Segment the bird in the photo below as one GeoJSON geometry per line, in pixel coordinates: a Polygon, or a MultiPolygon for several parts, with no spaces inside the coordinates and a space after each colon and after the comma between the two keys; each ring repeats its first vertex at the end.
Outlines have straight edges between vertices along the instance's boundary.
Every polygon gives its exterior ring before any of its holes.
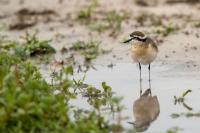
{"type": "MultiPolygon", "coordinates": [[[[151,90],[150,75],[151,63],[154,61],[157,56],[158,50],[158,48],[156,42],[150,37],[145,35],[143,32],[139,31],[135,31],[130,34],[130,39],[129,39],[123,42],[126,43],[132,42],[131,43],[131,56],[134,62],[138,63],[139,64],[140,78],[140,90],[141,88],[141,79],[142,81],[141,74],[141,65],[148,65],[149,73],[149,87],[151,90]]],[[[142,89],[140,93],[141,95],[142,91],[142,89]]]]}
{"type": "Polygon", "coordinates": [[[133,124],[134,127],[137,132],[141,132],[146,131],[149,127],[151,123],[157,119],[160,113],[160,108],[159,101],[157,97],[158,96],[153,96],[151,95],[151,91],[152,90],[148,89],[142,94],[142,96],[133,103],[133,113],[135,120],[134,122],[129,122],[129,124],[133,124]]]}

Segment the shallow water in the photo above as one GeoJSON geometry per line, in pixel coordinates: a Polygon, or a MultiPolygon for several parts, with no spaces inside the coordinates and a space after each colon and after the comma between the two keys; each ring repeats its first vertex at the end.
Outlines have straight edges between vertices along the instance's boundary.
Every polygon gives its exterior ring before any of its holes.
{"type": "MultiPolygon", "coordinates": [[[[192,112],[200,112],[200,105],[199,101],[200,97],[200,82],[199,84],[200,77],[200,73],[190,71],[186,67],[173,66],[158,64],[156,64],[151,67],[151,80],[152,95],[157,95],[160,106],[160,111],[159,115],[156,120],[152,122],[148,129],[144,132],[151,133],[158,133],[165,132],[169,129],[176,126],[182,128],[182,133],[194,133],[200,130],[199,122],[200,124],[200,117],[194,117],[188,118],[184,116],[175,119],[170,116],[173,113],[189,112],[182,104],[174,105],[174,96],[181,96],[183,92],[190,88],[192,92],[186,96],[186,100],[185,103],[193,108],[192,112]]],[[[127,116],[131,118],[123,122],[124,126],[132,129],[133,125],[127,123],[134,120],[133,111],[133,102],[140,97],[139,74],[138,68],[135,64],[121,63],[122,64],[117,64],[112,68],[105,66],[95,66],[97,70],[90,69],[86,74],[86,82],[97,87],[100,87],[100,83],[104,81],[113,88],[113,91],[119,96],[123,96],[124,98],[122,102],[125,105],[126,109],[122,112],[122,116],[127,116]]],[[[148,71],[147,66],[142,66],[142,78],[143,92],[148,88],[148,71]]],[[[79,106],[87,106],[80,103],[79,106]]]]}

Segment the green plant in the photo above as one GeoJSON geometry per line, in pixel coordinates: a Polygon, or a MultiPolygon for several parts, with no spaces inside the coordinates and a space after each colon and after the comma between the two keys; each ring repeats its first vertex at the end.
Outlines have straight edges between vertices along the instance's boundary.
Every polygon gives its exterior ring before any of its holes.
{"type": "MultiPolygon", "coordinates": [[[[121,125],[110,119],[110,114],[115,114],[120,112],[123,108],[121,104],[121,98],[114,95],[110,86],[109,87],[104,81],[99,89],[83,82],[85,78],[78,80],[73,80],[74,69],[72,65],[63,65],[60,71],[53,71],[51,75],[52,82],[47,82],[42,76],[38,68],[31,63],[32,60],[28,60],[28,58],[23,58],[20,56],[16,56],[15,50],[18,44],[16,42],[8,40],[8,45],[1,45],[0,51],[0,132],[11,133],[15,132],[24,133],[72,133],[76,132],[89,133],[103,133],[116,132],[124,129],[121,125]],[[88,102],[91,108],[90,111],[73,105],[69,102],[80,97],[84,98],[83,102],[88,102]]],[[[75,50],[81,50],[96,49],[96,42],[86,46],[77,45],[72,48],[75,50]]],[[[27,42],[30,44],[34,39],[26,38],[27,42]]],[[[0,41],[1,42],[5,43],[5,41],[0,41]]]]}
{"type": "Polygon", "coordinates": [[[164,37],[165,37],[174,32],[179,29],[177,28],[179,27],[176,27],[171,24],[167,25],[163,25],[161,28],[157,28],[155,32],[155,33],[160,34],[164,37]]]}
{"type": "Polygon", "coordinates": [[[174,103],[177,104],[175,103],[180,103],[185,101],[185,97],[190,93],[193,91],[189,89],[187,90],[186,91],[182,93],[182,95],[178,97],[174,96],[174,103]]]}
{"type": "Polygon", "coordinates": [[[78,41],[74,43],[73,44],[71,48],[69,49],[72,50],[76,51],[80,52],[80,53],[84,58],[86,62],[89,62],[94,59],[100,54],[100,50],[99,46],[100,42],[94,41],[92,40],[88,42],[80,41],[78,41]]]}
{"type": "Polygon", "coordinates": [[[200,28],[200,22],[198,21],[197,20],[194,24],[195,29],[196,28],[200,28]]]}
{"type": "Polygon", "coordinates": [[[175,95],[174,98],[174,102],[175,106],[178,102],[178,104],[182,104],[184,108],[185,108],[190,111],[192,110],[192,107],[191,107],[185,103],[185,98],[188,94],[192,92],[189,88],[187,91],[183,92],[182,96],[176,97],[175,95]]]}
{"type": "Polygon", "coordinates": [[[91,0],[91,3],[86,7],[78,12],[77,19],[81,21],[81,22],[88,23],[90,21],[91,17],[95,10],[98,4],[98,1],[96,0],[91,0]]]}
{"type": "Polygon", "coordinates": [[[64,126],[65,128],[69,122],[69,117],[67,116],[68,108],[65,103],[63,95],[58,94],[56,95],[51,92],[53,88],[45,82],[42,78],[37,68],[33,66],[30,62],[25,62],[21,61],[17,56],[11,55],[7,52],[2,52],[0,55],[0,116],[0,132],[5,132],[9,133],[16,132],[36,132],[40,133],[51,132],[65,132],[64,126]]]}
{"type": "MultiPolygon", "coordinates": [[[[82,79],[78,84],[72,80],[68,77],[73,74],[73,70],[72,66],[65,67],[58,73],[52,78],[55,80],[54,84],[50,84],[45,81],[42,77],[38,69],[29,62],[18,57],[8,51],[4,51],[0,53],[0,132],[12,133],[14,132],[27,133],[31,132],[44,133],[72,133],[80,131],[84,133],[90,133],[94,132],[101,133],[106,133],[110,132],[115,129],[116,130],[117,125],[113,123],[109,120],[101,113],[103,106],[112,105],[114,109],[116,105],[119,106],[120,100],[115,100],[111,101],[110,99],[118,99],[110,95],[111,89],[106,83],[102,83],[103,90],[87,85],[83,86],[80,90],[75,88],[82,86],[81,84],[84,84],[82,79]],[[87,99],[90,98],[88,101],[94,109],[90,110],[80,109],[78,107],[74,107],[69,104],[70,100],[75,98],[79,94],[88,96],[87,99]],[[92,95],[98,91],[101,95],[97,97],[92,95]],[[58,94],[53,92],[58,91],[58,94]]],[[[114,111],[110,109],[110,112],[114,111]]],[[[117,113],[120,110],[116,110],[117,113]]]]}
{"type": "Polygon", "coordinates": [[[121,30],[121,23],[125,20],[129,18],[129,13],[125,12],[126,11],[118,12],[114,10],[107,12],[102,13],[98,15],[98,11],[96,14],[95,10],[98,4],[98,2],[97,0],[93,0],[87,7],[79,11],[78,15],[77,16],[77,20],[78,20],[82,23],[88,25],[91,30],[101,32],[111,29],[112,33],[109,35],[114,36],[121,30]],[[96,16],[103,16],[101,17],[96,17],[96,16]]]}
{"type": "Polygon", "coordinates": [[[103,20],[98,20],[100,21],[91,22],[89,25],[89,27],[92,31],[103,32],[109,29],[110,29],[109,23],[103,20]]]}
{"type": "Polygon", "coordinates": [[[4,24],[0,24],[0,32],[7,30],[7,26],[4,24]]]}
{"type": "Polygon", "coordinates": [[[173,127],[170,129],[168,129],[166,133],[177,133],[183,130],[182,128],[178,127],[173,127]]]}
{"type": "Polygon", "coordinates": [[[189,118],[192,117],[200,117],[200,112],[185,112],[183,113],[175,113],[171,114],[171,117],[174,118],[178,118],[182,116],[189,118]]]}
{"type": "Polygon", "coordinates": [[[100,110],[105,106],[109,106],[111,108],[106,111],[114,113],[121,111],[120,104],[119,105],[120,100],[116,97],[111,95],[111,87],[107,85],[103,81],[102,85],[102,89],[98,89],[90,85],[84,83],[84,78],[78,81],[70,80],[69,75],[73,74],[73,66],[67,66],[53,76],[52,79],[55,81],[51,84],[48,84],[42,77],[37,68],[27,61],[17,56],[11,52],[6,50],[0,53],[0,123],[0,132],[9,132],[7,133],[16,132],[33,132],[44,133],[50,132],[54,133],[63,132],[77,132],[82,131],[83,133],[92,132],[98,132],[100,133],[109,132],[116,129],[117,125],[109,121],[105,116],[100,114],[104,110],[100,110]],[[80,94],[88,100],[88,103],[94,108],[91,110],[80,109],[72,106],[69,103],[70,100],[76,98],[80,94]],[[74,119],[70,119],[72,115],[74,119]],[[57,91],[60,93],[53,93],[57,91]]]}
{"type": "Polygon", "coordinates": [[[126,12],[116,12],[115,10],[111,10],[113,11],[106,12],[103,18],[104,19],[100,19],[90,23],[89,28],[94,31],[102,32],[107,30],[111,30],[110,36],[115,36],[121,29],[121,25],[123,21],[129,18],[129,14],[126,12]]]}
{"type": "Polygon", "coordinates": [[[27,32],[25,37],[23,37],[25,41],[23,45],[24,45],[24,49],[30,56],[34,56],[40,54],[55,53],[55,49],[49,45],[49,41],[47,40],[42,41],[37,38],[36,34],[31,35],[28,33],[27,32]]]}
{"type": "Polygon", "coordinates": [[[115,34],[121,30],[121,24],[123,20],[129,17],[130,16],[126,13],[128,12],[123,12],[123,14],[121,14],[121,15],[114,10],[109,12],[108,12],[106,16],[106,19],[104,19],[108,22],[109,26],[112,30],[112,34],[115,34]]]}
{"type": "Polygon", "coordinates": [[[37,38],[36,34],[30,35],[29,33],[25,33],[27,34],[23,37],[24,41],[22,44],[18,43],[18,42],[6,40],[7,41],[2,41],[2,47],[5,49],[13,51],[15,55],[20,57],[24,59],[26,59],[28,57],[34,57],[32,56],[47,54],[54,53],[56,52],[54,48],[53,47],[49,45],[49,41],[47,40],[42,41],[37,38]]]}

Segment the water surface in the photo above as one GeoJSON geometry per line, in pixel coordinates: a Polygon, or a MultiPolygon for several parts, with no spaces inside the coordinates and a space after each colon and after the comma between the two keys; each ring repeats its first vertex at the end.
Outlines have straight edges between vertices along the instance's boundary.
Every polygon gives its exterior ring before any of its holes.
{"type": "MultiPolygon", "coordinates": [[[[194,112],[200,112],[200,102],[199,104],[200,96],[200,82],[199,84],[200,76],[198,72],[192,71],[181,65],[176,66],[157,64],[152,66],[151,76],[152,80],[151,85],[152,95],[156,95],[158,99],[160,106],[160,111],[159,115],[155,121],[150,124],[149,128],[145,131],[148,133],[158,133],[165,132],[169,129],[173,127],[177,126],[183,129],[182,133],[194,133],[200,131],[200,127],[199,125],[200,121],[200,117],[193,117],[189,118],[182,116],[175,119],[171,117],[171,113],[194,112]],[[174,96],[181,96],[185,90],[190,89],[193,91],[187,95],[185,103],[189,106],[192,107],[192,111],[190,111],[183,106],[182,104],[174,105],[174,96]]],[[[139,74],[139,70],[135,64],[121,63],[122,64],[117,64],[112,68],[105,66],[101,66],[99,65],[95,66],[97,70],[91,69],[86,73],[86,82],[97,87],[100,87],[100,82],[104,81],[113,88],[113,91],[119,96],[123,96],[124,98],[122,102],[125,105],[126,109],[122,112],[122,116],[129,116],[130,119],[123,122],[124,126],[130,128],[134,126],[128,123],[134,121],[133,110],[133,103],[140,97],[139,74]]],[[[142,66],[142,79],[143,91],[149,88],[148,79],[148,71],[147,66],[142,66]]]]}

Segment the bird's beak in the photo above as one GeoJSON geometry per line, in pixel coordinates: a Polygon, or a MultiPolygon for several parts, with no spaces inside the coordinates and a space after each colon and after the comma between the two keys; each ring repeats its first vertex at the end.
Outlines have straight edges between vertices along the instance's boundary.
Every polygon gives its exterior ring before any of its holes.
{"type": "Polygon", "coordinates": [[[128,122],[129,124],[134,125],[134,122],[128,122]]]}
{"type": "Polygon", "coordinates": [[[127,40],[122,43],[127,43],[133,40],[133,38],[131,38],[127,40]]]}

